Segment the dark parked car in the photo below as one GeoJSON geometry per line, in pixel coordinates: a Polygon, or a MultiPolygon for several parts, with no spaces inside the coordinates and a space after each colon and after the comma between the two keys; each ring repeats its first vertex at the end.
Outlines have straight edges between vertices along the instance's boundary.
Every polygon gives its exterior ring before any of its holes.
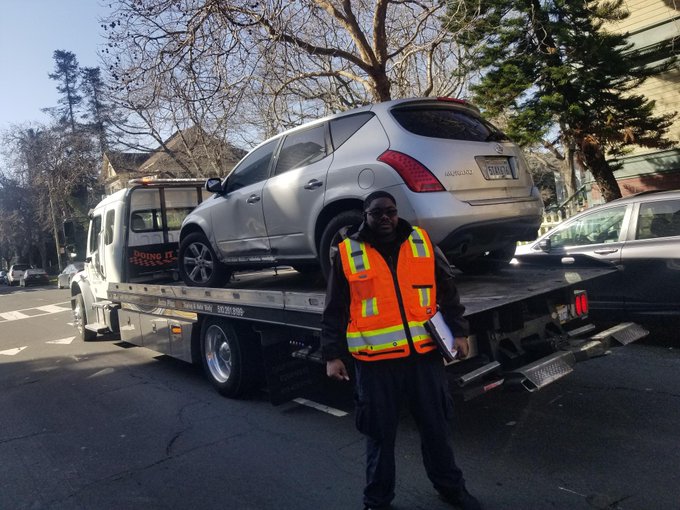
{"type": "Polygon", "coordinates": [[[533,242],[516,248],[516,256],[521,260],[530,261],[533,256],[585,254],[594,258],[611,262],[620,269],[614,275],[594,281],[589,291],[591,313],[592,317],[634,319],[643,323],[650,323],[649,319],[670,318],[680,321],[680,190],[646,192],[616,200],[580,213],[565,221],[533,242]]]}
{"type": "Polygon", "coordinates": [[[57,285],[59,289],[65,288],[69,288],[73,277],[76,273],[84,269],[84,262],[74,262],[67,265],[62,272],[58,275],[57,280],[57,285]]]}
{"type": "Polygon", "coordinates": [[[8,284],[7,276],[7,272],[5,271],[0,271],[0,284],[8,284]]]}
{"type": "Polygon", "coordinates": [[[30,268],[26,269],[20,279],[20,286],[25,287],[32,285],[41,285],[49,283],[49,277],[43,268],[30,268]]]}

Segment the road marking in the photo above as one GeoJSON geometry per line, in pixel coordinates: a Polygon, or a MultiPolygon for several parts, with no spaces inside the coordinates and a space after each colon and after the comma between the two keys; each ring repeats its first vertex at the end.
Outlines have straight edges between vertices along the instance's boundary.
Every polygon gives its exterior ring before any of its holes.
{"type": "Polygon", "coordinates": [[[47,313],[57,313],[65,311],[71,311],[70,307],[67,308],[58,306],[59,305],[45,305],[47,306],[36,307],[37,310],[39,310],[43,311],[47,313]]]}
{"type": "Polygon", "coordinates": [[[69,337],[61,339],[49,341],[45,342],[48,344],[70,344],[76,338],[74,337],[69,337]]]}
{"type": "Polygon", "coordinates": [[[21,347],[0,351],[0,355],[14,356],[15,355],[19,353],[28,347],[29,346],[24,346],[22,347],[21,347]]]}
{"type": "Polygon", "coordinates": [[[302,398],[297,398],[293,400],[293,401],[301,405],[304,405],[326,413],[334,416],[341,417],[345,416],[349,414],[341,410],[337,409],[321,404],[302,398]]]}
{"type": "Polygon", "coordinates": [[[29,308],[13,311],[0,313],[0,322],[19,320],[29,318],[33,318],[56,313],[69,312],[71,311],[70,304],[70,300],[58,303],[29,308]],[[39,313],[30,314],[22,312],[28,312],[30,311],[38,311],[39,313]],[[63,306],[59,305],[66,305],[69,307],[63,306]]]}
{"type": "Polygon", "coordinates": [[[2,318],[8,321],[17,320],[28,318],[31,316],[22,313],[18,311],[11,311],[13,312],[8,312],[0,313],[0,318],[2,318]]]}

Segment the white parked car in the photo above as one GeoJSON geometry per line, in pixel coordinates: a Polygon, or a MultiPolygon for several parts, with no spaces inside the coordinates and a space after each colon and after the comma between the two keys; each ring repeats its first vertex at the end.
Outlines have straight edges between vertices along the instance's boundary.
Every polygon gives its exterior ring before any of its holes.
{"type": "Polygon", "coordinates": [[[77,272],[84,270],[84,262],[73,262],[75,263],[68,264],[61,273],[57,276],[57,287],[60,289],[65,288],[69,288],[73,277],[77,272]]]}
{"type": "Polygon", "coordinates": [[[242,159],[225,179],[209,179],[205,187],[215,195],[198,206],[184,220],[180,236],[179,267],[183,281],[192,286],[221,286],[234,270],[289,265],[303,272],[320,266],[326,275],[329,271],[331,245],[344,228],[361,223],[363,199],[375,190],[386,190],[395,196],[400,216],[426,230],[453,263],[462,270],[475,272],[495,269],[510,262],[517,241],[534,239],[542,219],[542,200],[533,182],[520,148],[481,116],[477,109],[464,101],[444,98],[423,98],[384,102],[324,118],[280,134],[262,143],[242,159]]]}
{"type": "Polygon", "coordinates": [[[31,268],[31,264],[18,263],[18,264],[11,265],[7,274],[7,280],[9,285],[12,286],[20,284],[21,277],[22,277],[25,270],[31,268]]]}

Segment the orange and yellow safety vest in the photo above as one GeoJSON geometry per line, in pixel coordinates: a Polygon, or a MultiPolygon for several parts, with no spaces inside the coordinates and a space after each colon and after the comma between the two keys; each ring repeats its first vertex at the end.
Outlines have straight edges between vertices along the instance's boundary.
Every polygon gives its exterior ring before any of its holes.
{"type": "MultiPolygon", "coordinates": [[[[349,284],[350,296],[349,318],[346,337],[350,353],[359,360],[372,361],[405,357],[410,355],[410,346],[399,306],[396,285],[386,261],[370,244],[347,238],[339,246],[343,270],[349,284]]],[[[435,256],[433,246],[426,231],[414,226],[409,238],[401,245],[397,265],[397,279],[406,319],[415,351],[422,354],[434,350],[436,345],[427,332],[423,324],[436,313],[435,256]]]]}

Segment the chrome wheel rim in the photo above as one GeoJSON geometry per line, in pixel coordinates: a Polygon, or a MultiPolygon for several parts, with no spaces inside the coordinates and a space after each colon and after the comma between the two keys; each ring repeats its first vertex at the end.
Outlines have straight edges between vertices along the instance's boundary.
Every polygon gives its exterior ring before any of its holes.
{"type": "Polygon", "coordinates": [[[196,283],[204,283],[208,281],[212,275],[214,270],[214,262],[212,254],[208,246],[203,243],[196,242],[189,245],[186,251],[182,262],[185,272],[191,280],[196,283]]]}
{"type": "Polygon", "coordinates": [[[217,381],[224,384],[231,376],[233,366],[231,349],[228,342],[227,337],[222,328],[216,325],[211,325],[206,332],[204,341],[205,353],[205,358],[207,365],[212,377],[217,381]]]}

